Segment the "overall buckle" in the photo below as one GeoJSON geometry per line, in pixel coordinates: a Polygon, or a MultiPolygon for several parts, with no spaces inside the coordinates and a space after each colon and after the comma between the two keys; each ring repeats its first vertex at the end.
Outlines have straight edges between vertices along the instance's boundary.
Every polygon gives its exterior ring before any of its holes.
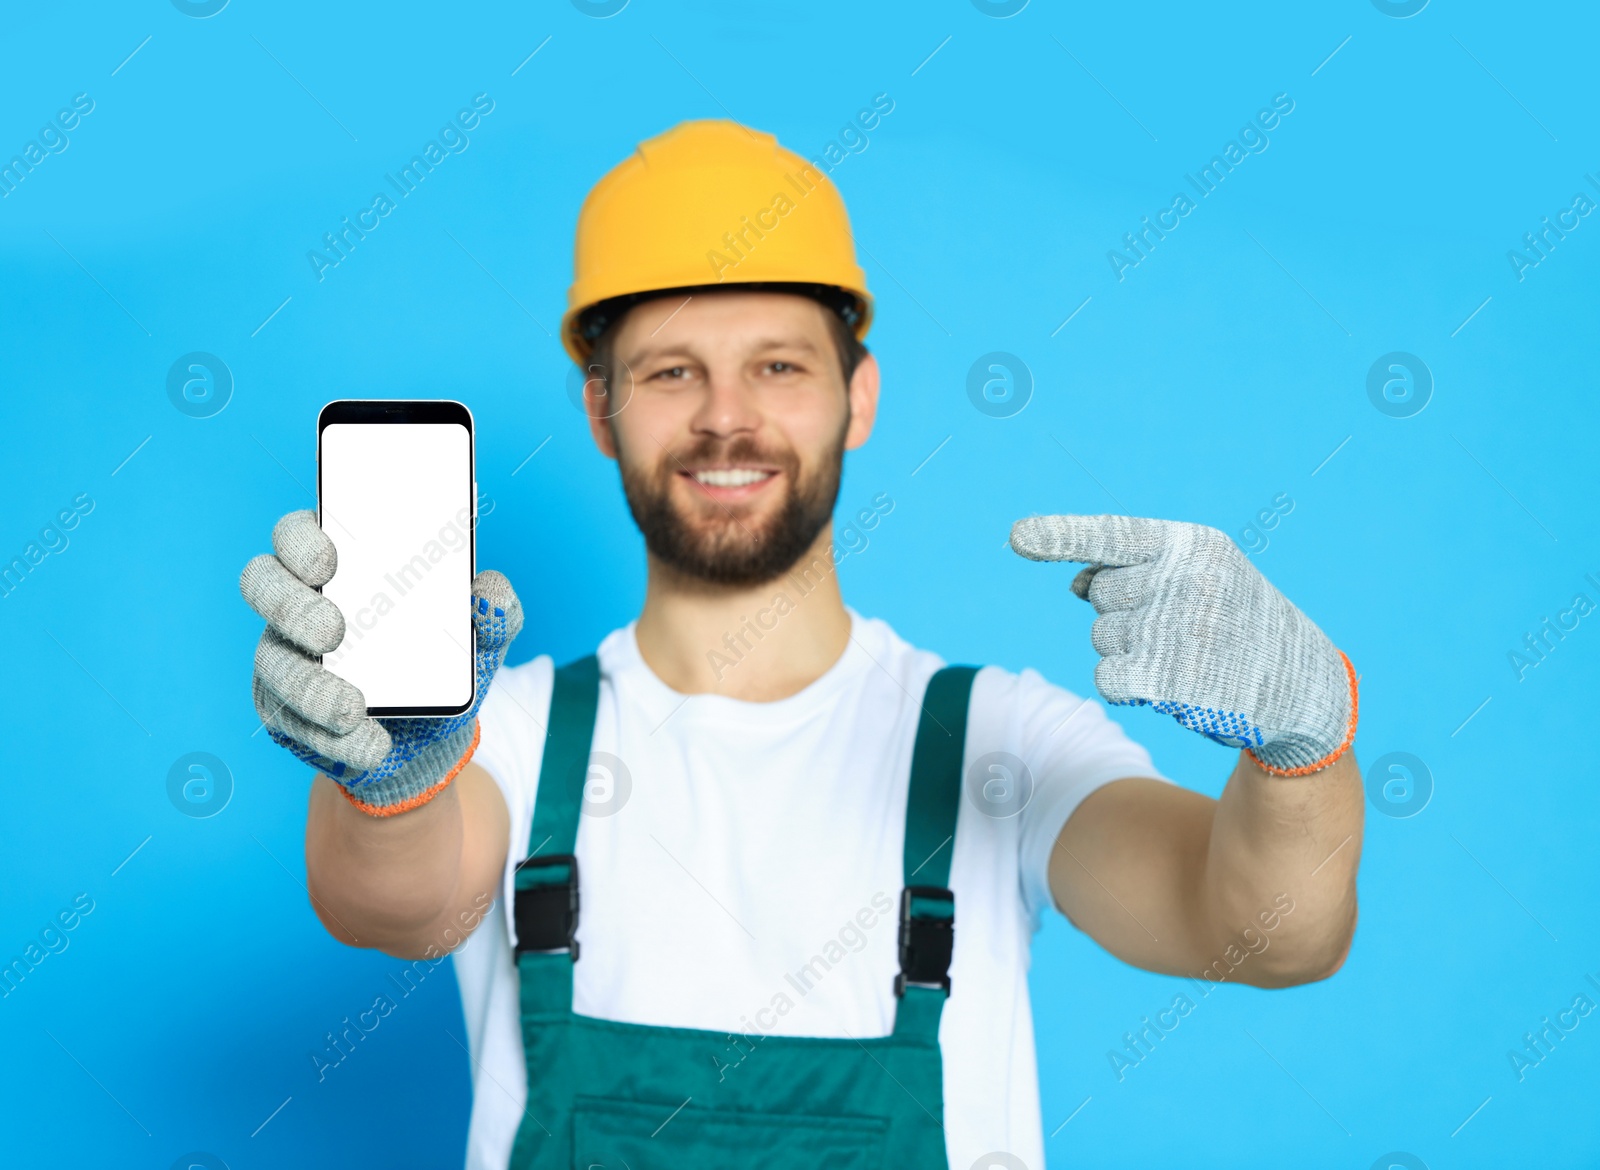
{"type": "Polygon", "coordinates": [[[902,891],[899,925],[899,958],[901,969],[895,980],[895,995],[902,998],[907,987],[941,989],[948,997],[951,986],[949,971],[953,948],[954,894],[947,887],[909,886],[902,891]]]}
{"type": "Polygon", "coordinates": [[[513,912],[516,935],[514,954],[518,959],[523,954],[569,954],[575,962],[580,951],[576,936],[579,909],[578,868],[575,854],[528,857],[517,865],[514,876],[515,887],[513,912]]]}

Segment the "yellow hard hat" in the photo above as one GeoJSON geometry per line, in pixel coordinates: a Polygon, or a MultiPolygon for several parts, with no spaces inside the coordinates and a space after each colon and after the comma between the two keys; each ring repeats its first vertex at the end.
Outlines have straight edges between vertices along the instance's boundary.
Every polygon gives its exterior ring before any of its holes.
{"type": "Polygon", "coordinates": [[[872,318],[872,301],[855,254],[847,212],[837,189],[822,170],[779,145],[774,137],[728,120],[687,121],[646,142],[594,185],[581,208],[576,229],[574,275],[561,328],[563,345],[579,365],[588,358],[595,338],[619,312],[650,294],[741,285],[805,293],[831,305],[863,340],[872,318]]]}

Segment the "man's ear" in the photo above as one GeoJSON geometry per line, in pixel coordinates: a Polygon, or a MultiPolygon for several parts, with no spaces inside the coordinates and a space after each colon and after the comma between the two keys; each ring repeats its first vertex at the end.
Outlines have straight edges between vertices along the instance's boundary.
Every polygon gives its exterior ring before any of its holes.
{"type": "Polygon", "coordinates": [[[853,450],[864,444],[870,436],[875,420],[879,396],[880,378],[879,367],[874,356],[869,352],[860,361],[852,375],[847,391],[851,413],[844,443],[845,450],[853,450]]]}
{"type": "Polygon", "coordinates": [[[618,458],[612,419],[615,412],[613,405],[613,395],[608,391],[606,380],[591,365],[583,390],[583,400],[592,438],[602,454],[613,461],[618,458]]]}

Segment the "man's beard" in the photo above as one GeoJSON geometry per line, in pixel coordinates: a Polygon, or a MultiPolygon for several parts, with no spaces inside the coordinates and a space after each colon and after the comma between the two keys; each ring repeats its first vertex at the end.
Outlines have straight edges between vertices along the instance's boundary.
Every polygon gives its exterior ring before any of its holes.
{"type": "MultiPolygon", "coordinates": [[[[844,427],[811,474],[802,478],[799,460],[793,450],[765,451],[746,437],[725,443],[708,437],[686,450],[667,455],[655,468],[638,468],[619,458],[624,494],[652,555],[687,576],[716,585],[745,588],[770,582],[790,569],[811,546],[831,516],[841,484],[844,427]],[[777,512],[759,521],[738,516],[739,508],[720,510],[711,525],[696,525],[685,518],[671,500],[672,483],[684,467],[699,468],[719,464],[777,467],[788,490],[777,512]]],[[[722,507],[711,500],[714,511],[722,507]]]]}

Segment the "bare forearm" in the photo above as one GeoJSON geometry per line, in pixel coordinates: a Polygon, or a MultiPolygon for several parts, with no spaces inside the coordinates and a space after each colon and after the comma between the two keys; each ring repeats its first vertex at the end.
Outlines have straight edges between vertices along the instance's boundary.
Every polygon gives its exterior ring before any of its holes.
{"type": "Polygon", "coordinates": [[[442,953],[460,941],[496,894],[493,878],[503,865],[504,849],[492,857],[495,838],[504,841],[505,810],[491,779],[470,765],[443,791],[420,807],[395,816],[373,817],[353,807],[326,777],[318,776],[311,793],[306,840],[308,887],[316,913],[330,933],[343,942],[410,958],[442,953]]]}
{"type": "Polygon", "coordinates": [[[1351,750],[1329,767],[1305,777],[1270,776],[1243,753],[1215,809],[1199,897],[1211,944],[1203,977],[1279,987],[1328,976],[1342,963],[1354,931],[1357,910],[1356,877],[1362,843],[1363,793],[1359,767],[1351,750]]]}

